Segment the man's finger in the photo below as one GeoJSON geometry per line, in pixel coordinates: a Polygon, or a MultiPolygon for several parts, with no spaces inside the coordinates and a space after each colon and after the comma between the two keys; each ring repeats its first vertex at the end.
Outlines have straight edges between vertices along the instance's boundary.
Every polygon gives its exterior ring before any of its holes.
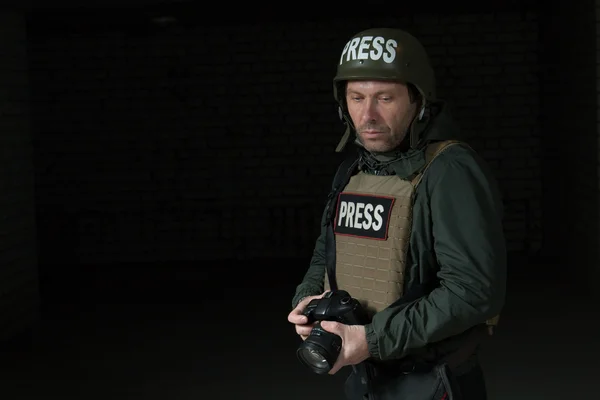
{"type": "Polygon", "coordinates": [[[295,310],[288,315],[288,320],[290,323],[303,325],[304,324],[308,323],[308,318],[300,313],[299,311],[295,310]]]}
{"type": "Polygon", "coordinates": [[[338,336],[342,336],[343,325],[337,322],[333,321],[322,321],[321,323],[321,327],[325,330],[331,333],[337,334],[338,336]]]}
{"type": "Polygon", "coordinates": [[[313,328],[311,325],[302,326],[300,325],[296,325],[296,333],[302,336],[308,336],[313,328]]]}
{"type": "Polygon", "coordinates": [[[328,374],[333,375],[337,373],[341,368],[340,362],[338,361],[336,361],[336,362],[332,368],[328,373],[328,374]]]}
{"type": "Polygon", "coordinates": [[[344,360],[344,356],[343,353],[340,353],[337,359],[332,367],[328,373],[328,374],[333,375],[337,373],[345,364],[344,360]]]}

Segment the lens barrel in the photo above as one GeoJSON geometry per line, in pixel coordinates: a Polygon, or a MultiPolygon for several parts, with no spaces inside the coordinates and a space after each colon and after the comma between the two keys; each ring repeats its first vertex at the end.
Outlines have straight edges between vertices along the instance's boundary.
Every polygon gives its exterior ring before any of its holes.
{"type": "Polygon", "coordinates": [[[330,371],[338,357],[341,350],[342,341],[340,336],[326,331],[317,323],[313,328],[309,335],[297,350],[297,356],[301,362],[317,374],[326,374],[330,371]]]}

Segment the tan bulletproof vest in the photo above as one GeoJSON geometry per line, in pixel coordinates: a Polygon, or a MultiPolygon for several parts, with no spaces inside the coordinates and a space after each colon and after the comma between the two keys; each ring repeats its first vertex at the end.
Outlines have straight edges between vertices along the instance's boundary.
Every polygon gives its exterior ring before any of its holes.
{"type": "MultiPolygon", "coordinates": [[[[382,176],[366,174],[361,171],[352,176],[338,199],[334,229],[336,244],[336,276],[339,289],[346,290],[363,305],[371,315],[384,309],[403,295],[408,247],[411,235],[414,195],[422,177],[433,160],[446,149],[459,141],[444,141],[430,145],[426,150],[426,162],[424,168],[410,180],[401,179],[395,175],[382,176]]],[[[325,282],[325,289],[330,290],[327,276],[325,282]]]]}

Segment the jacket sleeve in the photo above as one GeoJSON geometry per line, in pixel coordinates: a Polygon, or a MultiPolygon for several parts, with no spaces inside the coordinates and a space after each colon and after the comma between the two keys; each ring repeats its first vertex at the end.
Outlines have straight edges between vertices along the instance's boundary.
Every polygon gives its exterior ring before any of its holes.
{"type": "Polygon", "coordinates": [[[322,218],[321,231],[316,241],[311,260],[308,269],[305,274],[301,283],[297,286],[295,294],[292,300],[292,308],[295,308],[303,297],[321,294],[324,290],[324,282],[326,267],[325,245],[326,231],[323,223],[325,219],[325,212],[322,218]]]}
{"type": "Polygon", "coordinates": [[[422,182],[429,194],[429,209],[432,225],[433,248],[437,259],[440,285],[427,295],[407,305],[395,308],[389,307],[376,314],[370,324],[366,326],[367,339],[371,355],[382,360],[401,358],[413,350],[458,334],[499,314],[504,303],[506,279],[506,249],[502,223],[502,211],[501,198],[494,179],[481,160],[473,152],[461,150],[457,156],[448,160],[442,155],[430,166],[427,181],[422,182]]]}

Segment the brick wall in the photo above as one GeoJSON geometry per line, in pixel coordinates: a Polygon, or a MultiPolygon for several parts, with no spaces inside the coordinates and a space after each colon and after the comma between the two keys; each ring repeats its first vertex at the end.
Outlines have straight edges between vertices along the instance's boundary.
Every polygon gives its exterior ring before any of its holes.
{"type": "MultiPolygon", "coordinates": [[[[594,114],[596,118],[595,121],[596,133],[600,136],[600,0],[595,0],[595,6],[596,6],[593,25],[595,33],[595,71],[596,89],[595,102],[591,102],[596,107],[594,114]]],[[[600,251],[600,247],[597,241],[600,240],[600,210],[597,208],[600,207],[600,193],[597,192],[600,190],[600,184],[596,190],[595,203],[596,206],[595,213],[590,214],[595,218],[595,235],[590,238],[593,241],[587,243],[590,250],[600,251]]],[[[590,277],[589,281],[592,289],[596,289],[596,284],[600,279],[600,254],[596,253],[592,258],[592,262],[588,264],[590,271],[590,277]]],[[[596,135],[596,139],[589,141],[597,148],[595,161],[596,167],[590,175],[600,183],[600,139],[596,135]]],[[[594,132],[591,128],[589,132],[594,132]]]]}
{"type": "Polygon", "coordinates": [[[0,184],[2,191],[0,206],[2,213],[0,217],[0,341],[10,337],[29,327],[38,317],[38,277],[36,260],[32,150],[30,130],[28,122],[28,98],[27,55],[24,43],[26,36],[24,20],[21,16],[8,13],[0,13],[0,54],[0,121],[1,141],[0,152],[0,184]]]}
{"type": "Polygon", "coordinates": [[[538,19],[535,13],[492,13],[417,18],[414,30],[428,49],[436,68],[440,97],[446,98],[453,103],[456,116],[469,142],[492,166],[502,186],[506,210],[505,226],[509,250],[535,252],[541,245],[541,215],[540,204],[541,184],[540,180],[541,170],[539,149],[540,143],[539,117],[538,42],[538,19]]]}
{"type": "MultiPolygon", "coordinates": [[[[544,253],[547,261],[543,267],[543,273],[557,273],[566,277],[565,268],[577,268],[590,269],[597,268],[598,261],[597,246],[599,213],[598,206],[598,133],[597,87],[590,82],[597,82],[596,37],[594,2],[574,2],[567,7],[559,7],[548,4],[542,15],[540,30],[543,45],[540,50],[541,82],[541,125],[544,137],[542,150],[543,156],[544,220],[546,224],[544,253]]],[[[588,271],[581,271],[576,278],[579,284],[587,279],[588,271]]]]}
{"type": "Polygon", "coordinates": [[[538,248],[541,230],[537,60],[536,56],[538,23],[535,13],[509,13],[444,16],[403,17],[357,21],[352,20],[227,27],[183,27],[161,30],[55,33],[32,29],[31,52],[37,185],[41,255],[46,263],[86,263],[191,260],[202,258],[308,256],[316,236],[324,199],[339,158],[333,152],[342,131],[330,90],[337,57],[346,41],[357,29],[381,25],[403,26],[420,36],[430,50],[440,82],[439,94],[452,102],[455,115],[476,149],[492,164],[506,196],[506,229],[511,251],[538,248]]]}

